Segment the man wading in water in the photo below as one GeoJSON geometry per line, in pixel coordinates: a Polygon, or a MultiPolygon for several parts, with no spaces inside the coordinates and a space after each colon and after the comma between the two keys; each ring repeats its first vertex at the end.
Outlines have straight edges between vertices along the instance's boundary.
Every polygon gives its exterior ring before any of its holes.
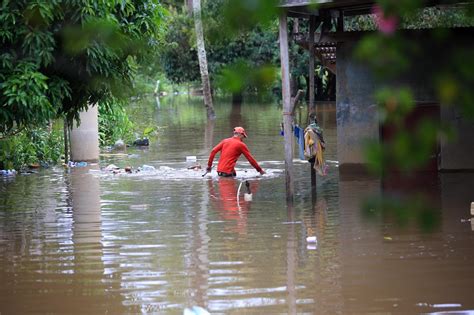
{"type": "Polygon", "coordinates": [[[234,168],[239,157],[242,153],[254,168],[261,174],[265,174],[265,171],[259,166],[257,162],[252,156],[247,146],[243,141],[243,138],[247,138],[247,135],[243,127],[235,127],[233,131],[233,137],[222,140],[219,144],[212,149],[208,162],[207,172],[211,171],[214,158],[216,154],[221,150],[221,154],[218,163],[217,171],[219,176],[228,177],[236,176],[236,172],[234,168]]]}

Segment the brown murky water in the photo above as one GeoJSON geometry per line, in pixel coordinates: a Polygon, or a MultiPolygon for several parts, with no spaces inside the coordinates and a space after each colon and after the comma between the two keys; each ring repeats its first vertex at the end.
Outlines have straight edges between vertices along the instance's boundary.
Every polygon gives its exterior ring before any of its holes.
{"type": "MultiPolygon", "coordinates": [[[[470,174],[443,174],[431,181],[424,180],[420,186],[438,208],[440,220],[433,230],[426,232],[413,222],[401,227],[388,215],[369,221],[363,218],[359,206],[366,195],[380,193],[387,185],[375,179],[339,176],[336,164],[331,162],[328,177],[318,178],[317,195],[311,195],[308,162],[296,163],[296,201],[293,206],[286,206],[284,188],[282,138],[279,134],[280,110],[275,105],[249,104],[233,109],[224,103],[217,105],[219,119],[214,126],[205,127],[204,113],[199,104],[187,104],[186,99],[167,99],[157,105],[150,101],[145,112],[161,127],[158,139],[146,150],[129,150],[129,156],[104,156],[99,165],[65,171],[61,167],[0,181],[0,314],[182,314],[185,307],[199,305],[213,314],[408,314],[452,311],[474,313],[474,233],[471,229],[469,206],[474,199],[474,176],[470,174]],[[258,178],[243,159],[239,165],[241,177],[250,179],[254,200],[248,203],[236,195],[240,180],[201,178],[201,172],[183,177],[187,165],[185,157],[194,155],[204,165],[210,145],[227,136],[234,125],[244,125],[249,133],[248,146],[270,175],[258,178]],[[98,170],[109,164],[139,166],[150,165],[163,172],[135,175],[105,176],[98,170]],[[317,242],[307,242],[307,237],[316,237],[317,242]]],[[[327,159],[335,161],[335,113],[333,105],[322,105],[319,115],[328,145],[327,159]]]]}

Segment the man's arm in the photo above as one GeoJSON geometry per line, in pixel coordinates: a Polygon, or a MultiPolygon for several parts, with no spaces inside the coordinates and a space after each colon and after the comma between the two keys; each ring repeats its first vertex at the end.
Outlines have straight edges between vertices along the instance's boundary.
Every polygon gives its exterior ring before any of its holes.
{"type": "Polygon", "coordinates": [[[223,144],[222,140],[220,143],[213,148],[211,152],[209,157],[207,171],[210,171],[212,167],[212,165],[214,158],[218,151],[219,152],[222,148],[223,144]]]}
{"type": "Polygon", "coordinates": [[[241,148],[243,154],[252,166],[261,174],[265,174],[265,171],[261,168],[257,162],[253,157],[250,152],[247,146],[243,143],[241,144],[243,144],[241,148]]]}

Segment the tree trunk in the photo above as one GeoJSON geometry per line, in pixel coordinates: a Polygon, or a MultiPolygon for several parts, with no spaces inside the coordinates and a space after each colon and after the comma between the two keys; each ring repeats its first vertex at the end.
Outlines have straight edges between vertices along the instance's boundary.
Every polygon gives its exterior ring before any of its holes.
{"type": "Polygon", "coordinates": [[[199,63],[202,82],[204,99],[204,103],[207,111],[207,119],[215,119],[215,114],[213,106],[210,84],[208,71],[207,58],[205,48],[203,30],[201,15],[201,0],[193,0],[193,9],[195,26],[197,46],[197,50],[199,63]]]}
{"type": "Polygon", "coordinates": [[[185,0],[184,3],[185,7],[187,11],[188,16],[191,17],[193,12],[193,0],[185,0]]]}
{"type": "Polygon", "coordinates": [[[238,104],[240,105],[243,101],[243,96],[241,91],[237,92],[233,92],[232,95],[232,102],[233,106],[234,104],[238,104]]]}

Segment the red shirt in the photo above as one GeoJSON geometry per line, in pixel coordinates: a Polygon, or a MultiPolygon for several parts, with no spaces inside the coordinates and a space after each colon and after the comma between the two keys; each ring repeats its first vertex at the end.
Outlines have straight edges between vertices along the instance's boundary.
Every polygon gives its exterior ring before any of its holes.
{"type": "Polygon", "coordinates": [[[236,137],[232,137],[223,140],[217,145],[212,149],[208,162],[208,167],[212,167],[213,160],[218,151],[222,151],[219,159],[217,171],[226,173],[231,174],[235,172],[234,168],[239,157],[242,153],[254,168],[260,173],[263,169],[258,165],[257,161],[253,158],[247,146],[240,138],[236,137]]]}

